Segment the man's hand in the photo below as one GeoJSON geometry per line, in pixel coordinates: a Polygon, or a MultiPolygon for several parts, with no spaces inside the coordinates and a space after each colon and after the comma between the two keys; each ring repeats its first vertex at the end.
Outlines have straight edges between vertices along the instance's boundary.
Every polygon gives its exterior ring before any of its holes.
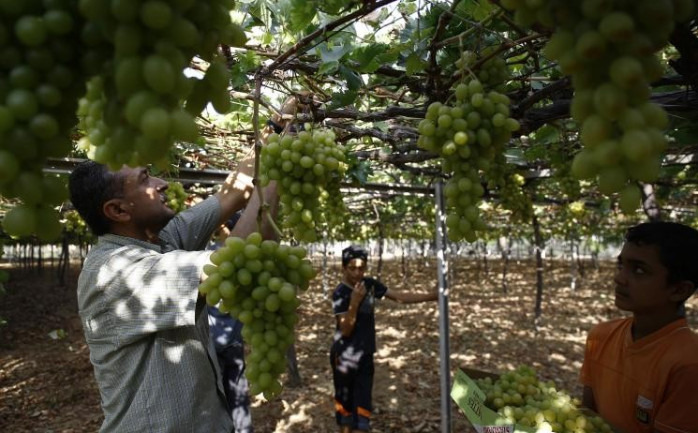
{"type": "Polygon", "coordinates": [[[355,306],[359,306],[366,294],[366,290],[363,280],[354,285],[352,292],[350,302],[355,306]]]}
{"type": "Polygon", "coordinates": [[[297,113],[311,113],[313,109],[319,106],[321,102],[313,93],[306,91],[301,91],[294,95],[292,95],[286,99],[279,113],[276,113],[271,116],[272,121],[286,129],[287,125],[294,123],[297,113]]]}

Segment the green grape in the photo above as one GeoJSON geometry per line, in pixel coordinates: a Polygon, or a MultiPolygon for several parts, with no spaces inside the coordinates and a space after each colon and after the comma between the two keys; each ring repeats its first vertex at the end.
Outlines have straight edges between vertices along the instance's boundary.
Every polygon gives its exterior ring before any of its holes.
{"type": "Polygon", "coordinates": [[[226,239],[225,245],[211,255],[211,264],[206,265],[204,271],[209,277],[200,284],[199,290],[211,305],[219,304],[221,311],[227,312],[244,324],[242,335],[250,350],[246,357],[246,376],[250,382],[250,391],[253,395],[263,393],[266,398],[272,398],[282,392],[277,378],[285,369],[284,353],[293,341],[293,327],[297,321],[296,309],[299,304],[297,290],[308,286],[309,281],[315,274],[312,268],[303,272],[293,271],[311,265],[305,257],[307,251],[299,247],[290,248],[270,240],[263,240],[261,234],[254,232],[245,239],[234,237],[226,239]],[[262,265],[268,262],[273,266],[262,265]]]}
{"type": "Polygon", "coordinates": [[[303,131],[294,136],[273,134],[269,136],[267,145],[262,149],[261,160],[262,186],[272,180],[279,181],[278,188],[281,205],[280,217],[283,229],[288,229],[297,240],[308,242],[316,240],[320,231],[330,232],[343,213],[343,205],[339,188],[347,167],[344,147],[336,143],[334,135],[330,130],[321,130],[303,131]]]}

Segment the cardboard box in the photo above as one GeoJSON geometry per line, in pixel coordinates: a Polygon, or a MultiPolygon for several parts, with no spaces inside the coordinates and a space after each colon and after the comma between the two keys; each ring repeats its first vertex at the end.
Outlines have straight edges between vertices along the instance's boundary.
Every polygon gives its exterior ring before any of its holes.
{"type": "MultiPolygon", "coordinates": [[[[501,375],[489,372],[465,367],[458,370],[455,376],[451,392],[451,397],[466,416],[478,433],[537,433],[538,429],[534,427],[523,426],[519,424],[513,424],[493,410],[485,406],[486,395],[477,385],[474,380],[490,378],[495,382],[501,375]]],[[[598,417],[598,414],[584,408],[578,410],[588,416],[598,417]]],[[[615,429],[611,431],[618,433],[615,429]]]]}
{"type": "Polygon", "coordinates": [[[464,413],[475,429],[479,433],[535,433],[536,429],[509,423],[506,419],[494,411],[485,406],[486,394],[475,384],[474,379],[490,377],[495,381],[500,375],[468,368],[458,370],[455,376],[451,392],[451,396],[458,406],[464,413]]]}

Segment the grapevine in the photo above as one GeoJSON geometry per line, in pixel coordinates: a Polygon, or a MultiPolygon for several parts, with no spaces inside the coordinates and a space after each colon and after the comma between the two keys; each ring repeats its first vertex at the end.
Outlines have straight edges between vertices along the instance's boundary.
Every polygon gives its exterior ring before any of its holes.
{"type": "Polygon", "coordinates": [[[285,352],[294,340],[294,327],[297,321],[296,309],[299,304],[297,292],[308,288],[309,282],[317,274],[307,258],[305,248],[280,245],[275,241],[262,239],[261,233],[252,233],[244,239],[235,237],[227,238],[224,246],[211,255],[211,263],[205,266],[204,271],[208,277],[202,283],[199,288],[209,305],[217,305],[222,312],[226,312],[244,324],[242,337],[251,350],[246,356],[245,374],[250,382],[250,394],[255,395],[264,393],[265,398],[270,399],[278,395],[282,388],[278,378],[285,370],[285,352]]]}
{"type": "Polygon", "coordinates": [[[650,0],[613,2],[589,0],[574,2],[555,0],[532,2],[520,0],[502,0],[502,6],[513,11],[518,24],[529,27],[536,25],[552,29],[553,33],[543,51],[544,55],[558,63],[562,72],[571,76],[575,92],[571,107],[572,118],[580,124],[580,138],[585,148],[574,157],[572,172],[579,179],[597,178],[599,191],[607,195],[619,192],[619,205],[624,212],[631,213],[639,206],[641,195],[636,182],[654,182],[659,174],[662,154],[669,144],[662,131],[668,126],[668,118],[662,107],[650,102],[650,84],[662,76],[663,68],[655,53],[667,44],[676,23],[689,20],[695,13],[695,2],[691,0],[650,0]]]}
{"type": "Polygon", "coordinates": [[[215,54],[219,43],[239,46],[245,43],[244,31],[231,21],[229,11],[234,3],[229,0],[204,0],[194,1],[150,0],[143,2],[113,2],[110,14],[98,0],[81,0],[80,11],[86,20],[83,33],[92,72],[87,91],[79,106],[80,128],[86,132],[78,144],[95,161],[107,164],[115,169],[127,164],[134,166],[163,162],[175,141],[195,142],[199,135],[194,118],[210,102],[218,112],[224,113],[229,110],[228,71],[223,59],[215,54]],[[195,54],[211,63],[202,79],[185,76],[184,71],[195,54]]]}
{"type": "MultiPolygon", "coordinates": [[[[480,80],[466,75],[466,80],[456,86],[454,93],[456,100],[453,105],[434,102],[428,107],[425,118],[418,125],[419,134],[418,145],[427,150],[438,153],[443,158],[443,171],[452,175],[444,187],[447,209],[446,223],[450,238],[455,241],[463,239],[472,242],[476,240],[478,232],[484,230],[486,226],[480,215],[478,206],[482,199],[485,190],[481,183],[480,172],[488,173],[496,166],[507,164],[503,155],[505,145],[511,137],[511,133],[519,128],[519,122],[510,117],[509,98],[495,90],[487,90],[480,80]]],[[[459,63],[460,67],[467,67],[473,59],[470,52],[464,52],[459,63]]],[[[505,75],[491,76],[495,80],[505,75]]],[[[507,176],[502,173],[499,177],[506,180],[507,176]]],[[[497,80],[490,83],[497,84],[497,80]]]]}
{"type": "Polygon", "coordinates": [[[84,135],[77,144],[90,158],[118,169],[122,164],[139,165],[164,162],[174,141],[198,141],[199,133],[194,118],[210,102],[217,111],[226,112],[230,104],[227,66],[215,55],[219,42],[240,47],[245,41],[244,31],[230,20],[231,0],[149,0],[145,2],[88,0],[72,1],[54,0],[0,1],[0,164],[0,195],[22,201],[5,216],[6,231],[15,238],[35,234],[42,240],[53,240],[59,231],[58,214],[53,207],[61,204],[66,197],[65,186],[56,188],[54,182],[43,175],[42,168],[48,158],[65,156],[72,150],[71,135],[77,123],[84,135]],[[186,77],[184,71],[195,54],[210,63],[202,79],[186,77]]]}
{"type": "Polygon", "coordinates": [[[183,186],[180,182],[172,181],[169,184],[168,189],[164,192],[166,193],[168,206],[176,213],[179,213],[187,208],[187,201],[189,197],[183,186]]]}
{"type": "Polygon", "coordinates": [[[22,204],[10,210],[5,216],[3,224],[7,233],[16,238],[36,234],[43,240],[52,240],[61,232],[57,213],[52,207],[62,203],[67,196],[64,184],[53,177],[43,176],[42,169],[47,158],[66,155],[71,149],[70,133],[77,120],[75,113],[78,99],[85,89],[79,40],[82,22],[78,15],[75,2],[49,1],[0,2],[0,78],[0,166],[0,196],[22,200],[22,204]]]}
{"type": "Polygon", "coordinates": [[[318,224],[329,221],[327,204],[336,203],[337,198],[341,198],[339,183],[346,171],[346,159],[344,147],[336,142],[334,133],[330,130],[317,129],[310,131],[302,131],[296,135],[285,135],[271,134],[268,138],[268,143],[262,150],[260,175],[261,185],[265,186],[271,181],[278,181],[278,189],[281,206],[280,215],[284,227],[290,230],[295,238],[304,242],[312,242],[317,239],[318,224]]]}

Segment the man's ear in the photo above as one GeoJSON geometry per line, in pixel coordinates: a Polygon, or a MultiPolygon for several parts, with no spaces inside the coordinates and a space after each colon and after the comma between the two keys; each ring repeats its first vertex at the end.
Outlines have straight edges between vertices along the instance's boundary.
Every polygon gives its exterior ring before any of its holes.
{"type": "Polygon", "coordinates": [[[673,292],[671,296],[672,301],[679,302],[683,302],[690,298],[695,291],[695,286],[691,281],[687,280],[682,280],[675,284],[673,288],[673,292]]]}
{"type": "Polygon", "coordinates": [[[128,222],[131,218],[130,212],[125,208],[123,200],[114,198],[104,203],[102,210],[107,219],[119,223],[128,222]]]}

